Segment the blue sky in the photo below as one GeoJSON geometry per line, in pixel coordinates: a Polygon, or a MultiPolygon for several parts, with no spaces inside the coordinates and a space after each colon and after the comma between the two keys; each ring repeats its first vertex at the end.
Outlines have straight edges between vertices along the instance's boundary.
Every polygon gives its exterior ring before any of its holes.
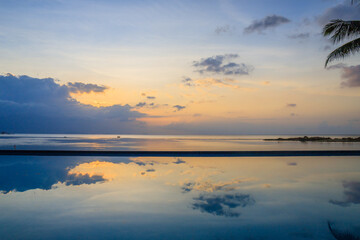
{"type": "MultiPolygon", "coordinates": [[[[28,0],[24,1],[1,1],[0,18],[0,71],[3,75],[1,85],[6,90],[5,79],[24,75],[34,79],[52,78],[59,88],[73,83],[92,84],[104,87],[102,91],[68,91],[69,97],[81,107],[91,109],[75,122],[89,122],[87,113],[119,105],[127,110],[123,119],[127,119],[128,110],[134,113],[126,133],[217,133],[353,133],[360,130],[360,115],[359,111],[360,95],[360,79],[359,56],[350,57],[331,70],[323,69],[327,54],[336,47],[320,35],[323,25],[333,18],[360,19],[360,7],[351,6],[349,1],[329,0],[282,1],[278,0],[264,1],[217,0],[210,1],[68,1],[28,0]],[[191,84],[186,84],[183,79],[191,79],[191,84]],[[245,70],[242,74],[236,74],[236,70],[245,70]],[[231,68],[231,72],[223,70],[231,68]]],[[[57,116],[58,121],[50,122],[48,132],[86,132],[90,130],[81,126],[59,126],[62,116],[57,116]]],[[[110,127],[91,128],[92,132],[124,132],[123,123],[114,121],[110,127]]],[[[23,132],[35,131],[34,125],[24,126],[20,129],[4,124],[4,131],[23,132]]],[[[28,95],[34,95],[32,84],[28,82],[22,91],[29,91],[28,95]]],[[[7,95],[0,95],[0,100],[19,104],[7,95]]],[[[48,114],[43,112],[39,115],[33,114],[28,118],[41,119],[48,114]]],[[[95,120],[99,126],[106,124],[107,120],[99,118],[95,120]]],[[[34,106],[38,103],[30,99],[25,104],[34,106]]],[[[10,93],[18,96],[18,90],[10,93]]],[[[71,111],[62,114],[71,116],[71,111]]],[[[16,114],[7,119],[16,118],[16,114]]],[[[42,104],[49,102],[46,98],[42,104]]]]}

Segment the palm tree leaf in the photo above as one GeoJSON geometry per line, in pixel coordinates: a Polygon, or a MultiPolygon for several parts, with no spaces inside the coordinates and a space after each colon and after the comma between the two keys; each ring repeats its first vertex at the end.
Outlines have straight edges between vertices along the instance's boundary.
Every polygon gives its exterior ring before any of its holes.
{"type": "Polygon", "coordinates": [[[327,67],[328,63],[336,59],[343,58],[360,51],[360,38],[355,39],[343,45],[336,49],[328,55],[327,59],[325,63],[325,67],[327,67]]]}
{"type": "Polygon", "coordinates": [[[326,36],[331,36],[330,39],[334,42],[332,43],[337,43],[345,39],[346,38],[356,37],[356,36],[360,35],[360,21],[346,21],[339,19],[335,19],[337,20],[333,20],[329,23],[323,28],[323,35],[326,36]]]}

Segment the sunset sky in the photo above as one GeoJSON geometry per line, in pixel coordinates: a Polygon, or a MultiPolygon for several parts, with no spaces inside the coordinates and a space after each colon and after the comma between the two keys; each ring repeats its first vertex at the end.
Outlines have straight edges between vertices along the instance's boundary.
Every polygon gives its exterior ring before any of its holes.
{"type": "Polygon", "coordinates": [[[0,0],[0,110],[2,114],[0,121],[0,131],[25,133],[96,133],[175,134],[358,134],[360,129],[360,55],[350,57],[342,61],[333,62],[328,69],[323,68],[326,57],[336,46],[321,35],[322,27],[332,19],[360,20],[360,6],[351,6],[350,1],[334,0],[262,0],[256,1],[234,0],[172,0],[126,1],[104,0],[24,0],[8,1],[0,0]]]}

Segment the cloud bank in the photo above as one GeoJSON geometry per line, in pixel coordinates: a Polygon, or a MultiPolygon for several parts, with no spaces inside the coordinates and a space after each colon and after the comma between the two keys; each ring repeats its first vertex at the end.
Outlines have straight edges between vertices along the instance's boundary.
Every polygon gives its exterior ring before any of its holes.
{"type": "Polygon", "coordinates": [[[0,77],[0,111],[3,115],[0,119],[0,124],[2,131],[24,133],[92,133],[141,132],[145,126],[140,122],[135,119],[146,116],[145,114],[135,111],[128,105],[115,105],[107,107],[96,107],[80,103],[70,96],[70,93],[77,92],[84,93],[105,91],[106,87],[91,84],[75,83],[64,85],[57,83],[51,78],[34,78],[27,76],[16,76],[9,74],[0,77]]]}

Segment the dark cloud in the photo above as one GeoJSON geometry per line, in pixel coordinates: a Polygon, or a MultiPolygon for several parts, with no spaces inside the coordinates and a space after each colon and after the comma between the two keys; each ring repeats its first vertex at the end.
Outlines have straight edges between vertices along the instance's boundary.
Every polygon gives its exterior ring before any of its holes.
{"type": "Polygon", "coordinates": [[[278,26],[282,24],[289,23],[290,21],[289,19],[282,16],[274,15],[270,15],[272,16],[267,16],[264,18],[259,20],[255,20],[252,24],[245,28],[244,31],[246,33],[252,33],[256,31],[256,32],[260,33],[268,29],[269,28],[273,28],[278,26]]]}
{"type": "Polygon", "coordinates": [[[79,82],[75,82],[71,83],[71,82],[67,84],[67,85],[69,92],[74,93],[84,93],[97,92],[95,93],[104,92],[107,88],[108,90],[108,87],[100,85],[92,84],[87,84],[79,82]]]}
{"type": "Polygon", "coordinates": [[[193,198],[195,202],[191,205],[193,209],[197,209],[203,212],[209,213],[216,216],[235,217],[239,217],[240,213],[235,208],[249,206],[254,204],[255,200],[249,195],[245,194],[237,194],[231,195],[233,194],[219,195],[213,195],[207,194],[209,195],[202,195],[197,198],[193,198]]]}
{"type": "Polygon", "coordinates": [[[147,169],[146,172],[155,172],[157,170],[153,169],[147,169]]]}
{"type": "MultiPolygon", "coordinates": [[[[156,108],[165,107],[169,105],[167,104],[156,104],[153,102],[150,103],[146,102],[140,102],[133,107],[134,108],[138,108],[136,109],[143,108],[150,108],[154,109],[156,108]]],[[[153,116],[151,117],[155,117],[157,116],[153,116]]]]}
{"type": "Polygon", "coordinates": [[[341,63],[338,64],[334,65],[333,65],[327,68],[328,70],[337,69],[342,69],[342,72],[343,70],[341,77],[345,80],[341,82],[341,87],[350,87],[348,88],[356,87],[360,87],[360,65],[353,66],[349,66],[345,64],[341,63]]]}
{"type": "Polygon", "coordinates": [[[42,79],[25,76],[14,76],[9,74],[4,76],[0,76],[0,111],[2,115],[0,119],[0,125],[4,131],[11,132],[34,133],[95,133],[132,132],[137,130],[144,129],[143,125],[135,119],[146,115],[133,110],[129,105],[115,105],[107,107],[95,107],[80,103],[70,96],[69,86],[56,83],[53,78],[46,78],[42,79]]]}
{"type": "Polygon", "coordinates": [[[176,158],[178,159],[174,162],[172,163],[177,164],[187,163],[185,162],[187,161],[184,161],[180,158],[176,158]]]}
{"type": "Polygon", "coordinates": [[[288,106],[286,107],[296,107],[297,105],[298,104],[291,103],[286,105],[288,106]]]}
{"type": "Polygon", "coordinates": [[[360,204],[360,182],[354,181],[344,181],[343,183],[345,199],[342,201],[335,200],[331,200],[329,201],[330,203],[344,207],[350,206],[352,204],[360,204]]]}
{"type": "Polygon", "coordinates": [[[332,20],[336,19],[349,20],[359,20],[360,18],[360,8],[344,2],[345,3],[342,3],[327,9],[323,14],[318,17],[318,21],[321,26],[323,26],[328,23],[332,20]]]}
{"type": "Polygon", "coordinates": [[[297,163],[295,162],[290,162],[286,164],[289,166],[297,166],[297,163]]]}
{"type": "Polygon", "coordinates": [[[186,108],[186,106],[176,105],[174,105],[173,108],[177,109],[174,111],[180,111],[186,108]]]}
{"type": "Polygon", "coordinates": [[[215,33],[219,35],[223,33],[227,33],[231,31],[230,26],[228,25],[223,25],[225,26],[220,26],[216,27],[215,32],[215,33]]]}
{"type": "MultiPolygon", "coordinates": [[[[223,55],[218,55],[207,58],[203,58],[199,61],[195,61],[193,62],[193,66],[198,70],[195,70],[201,74],[208,73],[212,73],[228,75],[248,75],[253,68],[243,63],[238,63],[232,62],[230,61],[239,57],[238,54],[227,54],[223,55]]],[[[191,81],[191,79],[184,79],[186,84],[186,80],[190,85],[191,81]]]]}
{"type": "Polygon", "coordinates": [[[300,33],[298,34],[293,34],[288,36],[289,38],[294,39],[306,39],[310,37],[310,34],[308,33],[300,33]]]}
{"type": "Polygon", "coordinates": [[[156,99],[156,97],[154,96],[147,96],[147,99],[156,99]]]}
{"type": "Polygon", "coordinates": [[[145,102],[139,102],[139,103],[135,105],[135,107],[140,108],[145,106],[148,104],[145,102]]]}

